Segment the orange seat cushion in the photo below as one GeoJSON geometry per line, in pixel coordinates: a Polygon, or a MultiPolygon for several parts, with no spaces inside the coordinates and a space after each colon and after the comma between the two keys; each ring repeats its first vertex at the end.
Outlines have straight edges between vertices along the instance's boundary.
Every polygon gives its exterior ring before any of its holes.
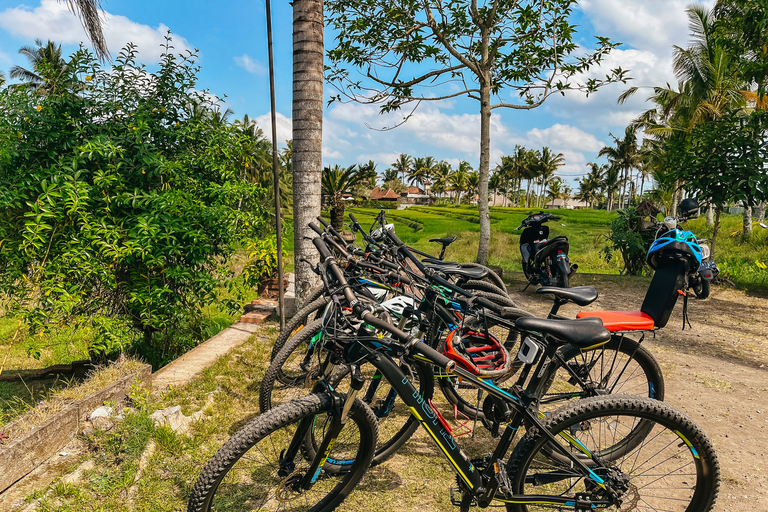
{"type": "Polygon", "coordinates": [[[611,332],[621,331],[644,330],[652,330],[654,327],[654,321],[650,316],[640,311],[592,311],[590,312],[581,312],[577,314],[577,318],[596,317],[602,319],[604,326],[611,332]]]}

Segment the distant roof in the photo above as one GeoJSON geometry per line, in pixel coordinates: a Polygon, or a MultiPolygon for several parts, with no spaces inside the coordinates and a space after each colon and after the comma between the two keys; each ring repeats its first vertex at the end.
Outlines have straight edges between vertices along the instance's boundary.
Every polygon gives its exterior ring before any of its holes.
{"type": "Polygon", "coordinates": [[[410,186],[401,192],[401,194],[423,194],[424,192],[419,188],[415,186],[410,186]]]}
{"type": "Polygon", "coordinates": [[[394,192],[391,188],[385,191],[380,187],[376,186],[372,191],[370,197],[371,200],[392,199],[398,199],[398,194],[394,192]]]}
{"type": "Polygon", "coordinates": [[[398,197],[398,194],[394,192],[394,190],[390,188],[382,198],[383,199],[395,199],[395,201],[398,197]]]}

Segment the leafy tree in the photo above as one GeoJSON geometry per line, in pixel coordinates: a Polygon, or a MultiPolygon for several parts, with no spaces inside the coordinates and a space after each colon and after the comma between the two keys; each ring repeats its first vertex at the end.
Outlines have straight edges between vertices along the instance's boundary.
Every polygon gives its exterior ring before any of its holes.
{"type": "Polygon", "coordinates": [[[595,207],[600,201],[602,197],[601,189],[604,177],[607,171],[608,165],[599,166],[594,163],[588,163],[587,165],[590,169],[589,173],[579,181],[579,191],[574,198],[587,203],[591,207],[595,207]]]}
{"type": "Polygon", "coordinates": [[[176,344],[185,343],[180,329],[198,324],[202,306],[218,301],[217,286],[229,276],[222,265],[242,242],[265,232],[264,191],[243,177],[241,163],[249,144],[242,132],[230,124],[214,124],[215,104],[207,103],[207,115],[194,115],[192,104],[204,105],[207,97],[196,90],[195,55],[176,56],[165,50],[157,72],[149,73],[135,62],[136,48],[130,44],[108,69],[102,69],[89,52],[80,49],[67,61],[57,90],[43,96],[26,87],[6,87],[0,95],[0,290],[34,333],[62,324],[92,326],[101,335],[93,349],[108,349],[126,340],[122,336],[129,331],[141,333],[145,354],[155,362],[170,356],[176,344]]]}
{"type": "Polygon", "coordinates": [[[460,168],[460,169],[454,172],[448,177],[451,189],[457,193],[456,200],[457,205],[461,203],[461,197],[462,193],[468,189],[469,183],[469,173],[464,169],[460,168]]]}
{"type": "Polygon", "coordinates": [[[492,110],[497,108],[532,109],[541,105],[549,96],[575,90],[591,93],[603,84],[624,79],[624,70],[612,69],[604,79],[592,78],[581,79],[589,68],[597,64],[616,45],[604,37],[597,37],[596,49],[581,54],[581,48],[574,41],[575,28],[569,21],[575,2],[571,0],[491,0],[481,5],[469,0],[437,0],[431,3],[417,3],[406,0],[363,0],[353,3],[341,0],[330,0],[326,2],[329,25],[337,31],[336,47],[328,51],[329,81],[343,94],[357,101],[380,104],[381,112],[391,112],[409,104],[463,97],[478,100],[480,116],[479,210],[480,234],[477,261],[483,264],[487,261],[490,237],[490,219],[488,205],[488,184],[490,168],[490,122],[492,110]],[[508,100],[509,92],[517,93],[519,100],[508,100]],[[363,78],[354,77],[351,68],[357,69],[363,78]]]}
{"type": "Polygon", "coordinates": [[[344,194],[349,194],[359,184],[370,179],[375,176],[375,170],[367,167],[361,168],[354,164],[344,169],[337,165],[333,167],[324,167],[322,175],[322,194],[327,197],[330,208],[330,216],[332,226],[339,231],[343,230],[345,205],[344,202],[344,194]]]}
{"type": "Polygon", "coordinates": [[[399,175],[398,177],[399,171],[393,168],[389,168],[385,170],[385,171],[382,178],[385,183],[394,180],[399,180],[399,175]]]}
{"type": "Polygon", "coordinates": [[[637,125],[631,124],[625,130],[624,136],[620,139],[610,134],[614,141],[614,146],[605,146],[598,152],[598,156],[606,156],[612,166],[617,167],[622,172],[621,180],[624,186],[621,196],[621,202],[620,207],[623,207],[626,196],[626,188],[628,181],[630,183],[631,171],[640,164],[641,156],[637,141],[637,125]]]}
{"type": "Polygon", "coordinates": [[[412,158],[406,154],[400,154],[397,160],[391,164],[392,169],[394,169],[401,177],[401,182],[405,183],[413,162],[412,158]]]}
{"type": "Polygon", "coordinates": [[[408,177],[411,183],[417,183],[422,186],[425,182],[430,180],[436,164],[434,157],[430,156],[420,158],[416,158],[413,162],[413,166],[408,172],[408,177]]]}
{"type": "Polygon", "coordinates": [[[30,61],[31,70],[18,65],[12,67],[10,71],[10,77],[19,79],[29,87],[47,93],[58,93],[67,74],[67,64],[62,56],[61,46],[49,40],[45,46],[41,40],[36,39],[36,47],[24,46],[19,50],[20,54],[25,56],[30,61]]]}

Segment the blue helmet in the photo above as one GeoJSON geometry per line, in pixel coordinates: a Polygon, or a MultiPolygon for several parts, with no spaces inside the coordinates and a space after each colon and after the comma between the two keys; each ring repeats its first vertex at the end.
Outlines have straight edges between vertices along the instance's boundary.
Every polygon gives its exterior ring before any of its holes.
{"type": "Polygon", "coordinates": [[[686,258],[689,262],[691,271],[697,270],[702,262],[702,252],[695,235],[691,232],[678,229],[674,229],[665,233],[653,242],[647,253],[647,261],[654,270],[661,266],[664,259],[670,258],[675,259],[686,258]]]}

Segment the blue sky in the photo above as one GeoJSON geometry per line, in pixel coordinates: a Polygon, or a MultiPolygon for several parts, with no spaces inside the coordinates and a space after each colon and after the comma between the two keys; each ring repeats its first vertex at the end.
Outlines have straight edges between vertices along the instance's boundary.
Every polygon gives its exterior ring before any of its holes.
{"type": "MultiPolygon", "coordinates": [[[[238,118],[246,114],[256,119],[267,135],[270,131],[265,16],[264,2],[237,0],[214,2],[203,0],[165,0],[153,1],[104,0],[107,42],[113,55],[129,40],[139,45],[140,58],[149,65],[156,64],[165,31],[172,30],[177,48],[199,48],[199,86],[221,97],[238,118]]],[[[460,99],[423,104],[407,123],[386,133],[370,129],[394,125],[402,115],[380,116],[376,107],[351,104],[333,104],[325,110],[324,126],[324,165],[347,165],[375,160],[381,173],[403,152],[416,157],[430,155],[455,165],[462,159],[477,167],[479,155],[479,117],[476,100],[460,99]]],[[[581,95],[551,98],[543,106],[531,111],[494,110],[492,118],[492,167],[518,143],[534,149],[546,146],[563,153],[567,164],[557,172],[571,183],[586,172],[586,162],[596,161],[599,148],[611,142],[610,133],[621,135],[626,124],[646,107],[642,93],[620,107],[615,99],[627,86],[615,83],[586,98],[581,95]]],[[[675,82],[671,67],[672,45],[688,45],[686,9],[692,0],[581,0],[573,22],[579,25],[577,42],[589,47],[594,33],[625,43],[605,60],[605,68],[620,66],[630,70],[631,85],[652,86],[675,82]]],[[[29,65],[17,52],[22,45],[32,45],[36,38],[61,42],[67,55],[76,49],[79,42],[87,39],[79,21],[58,0],[0,0],[0,66],[6,73],[13,64],[29,65]]],[[[290,138],[291,95],[291,7],[287,1],[272,2],[279,142],[290,138]]],[[[333,44],[332,35],[326,32],[326,46],[333,44]]]]}

